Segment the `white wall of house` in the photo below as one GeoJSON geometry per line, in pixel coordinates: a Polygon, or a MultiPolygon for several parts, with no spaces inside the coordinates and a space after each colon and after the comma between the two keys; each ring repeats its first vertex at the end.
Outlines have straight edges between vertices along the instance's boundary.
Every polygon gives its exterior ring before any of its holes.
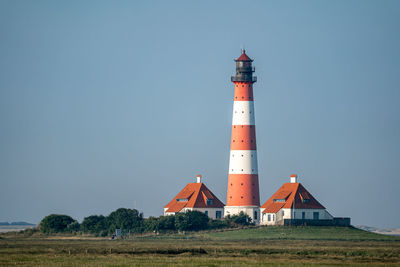
{"type": "MultiPolygon", "coordinates": [[[[314,217],[314,213],[318,213],[318,220],[329,220],[333,219],[333,216],[328,212],[324,209],[294,209],[296,210],[290,209],[282,209],[275,213],[262,213],[260,224],[267,225],[275,225],[277,221],[281,221],[283,219],[306,219],[311,220],[315,219],[314,217]],[[267,219],[269,218],[270,220],[267,219]]],[[[263,212],[263,208],[261,212],[263,212]]]]}
{"type": "Polygon", "coordinates": [[[262,213],[262,216],[260,222],[261,225],[275,225],[276,223],[276,214],[274,213],[262,213]]]}
{"type": "Polygon", "coordinates": [[[333,217],[324,209],[281,209],[282,212],[283,210],[283,219],[303,219],[303,212],[304,214],[304,219],[308,219],[310,220],[315,219],[314,217],[314,213],[318,213],[318,219],[321,220],[333,219],[333,217]]]}
{"type": "Polygon", "coordinates": [[[205,213],[207,212],[208,217],[212,219],[217,219],[216,214],[217,216],[217,210],[220,214],[220,218],[218,219],[222,219],[224,215],[224,209],[222,208],[193,208],[190,210],[194,210],[199,211],[203,213],[205,213]]]}
{"type": "MultiPolygon", "coordinates": [[[[212,219],[217,219],[217,211],[221,212],[220,213],[220,218],[223,218],[224,214],[224,209],[222,208],[184,208],[179,212],[193,211],[198,211],[203,213],[207,213],[208,217],[212,219]]],[[[177,213],[173,212],[166,212],[167,208],[164,208],[164,215],[174,215],[177,213]]]]}

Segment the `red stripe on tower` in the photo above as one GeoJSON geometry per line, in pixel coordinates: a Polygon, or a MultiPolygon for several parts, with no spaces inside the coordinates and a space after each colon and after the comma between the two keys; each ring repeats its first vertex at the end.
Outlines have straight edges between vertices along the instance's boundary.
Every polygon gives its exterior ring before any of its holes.
{"type": "Polygon", "coordinates": [[[228,182],[227,201],[224,212],[225,216],[237,214],[243,212],[247,214],[258,224],[259,220],[259,208],[260,204],[256,143],[254,107],[253,86],[257,79],[253,76],[254,68],[252,65],[253,60],[249,58],[244,49],[242,54],[236,61],[236,75],[231,77],[231,81],[235,84],[231,144],[228,182]]]}

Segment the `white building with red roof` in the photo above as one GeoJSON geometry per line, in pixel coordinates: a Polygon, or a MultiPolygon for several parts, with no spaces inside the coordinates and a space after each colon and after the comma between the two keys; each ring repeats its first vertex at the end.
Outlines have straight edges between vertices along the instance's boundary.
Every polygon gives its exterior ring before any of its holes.
{"type": "Polygon", "coordinates": [[[302,184],[297,182],[297,175],[290,175],[290,183],[286,183],[265,203],[260,208],[261,215],[262,213],[260,224],[267,225],[283,225],[285,219],[300,222],[305,222],[309,221],[311,223],[317,220],[324,221],[333,221],[334,219],[332,215],[306,190],[302,184]]]}
{"type": "Polygon", "coordinates": [[[190,183],[185,186],[168,204],[164,206],[164,215],[174,215],[179,212],[183,212],[196,210],[204,213],[213,219],[218,219],[223,217],[224,211],[224,204],[207,188],[205,184],[201,182],[201,175],[197,175],[197,183],[190,183]]]}

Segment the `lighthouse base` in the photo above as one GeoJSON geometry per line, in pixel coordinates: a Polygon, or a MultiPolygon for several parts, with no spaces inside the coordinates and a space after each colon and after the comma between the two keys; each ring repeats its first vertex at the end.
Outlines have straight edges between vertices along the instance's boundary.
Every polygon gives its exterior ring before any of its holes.
{"type": "Polygon", "coordinates": [[[258,206],[225,206],[224,209],[224,217],[228,216],[228,215],[232,216],[233,215],[237,215],[241,212],[242,212],[248,215],[257,226],[260,222],[260,207],[258,206]]]}

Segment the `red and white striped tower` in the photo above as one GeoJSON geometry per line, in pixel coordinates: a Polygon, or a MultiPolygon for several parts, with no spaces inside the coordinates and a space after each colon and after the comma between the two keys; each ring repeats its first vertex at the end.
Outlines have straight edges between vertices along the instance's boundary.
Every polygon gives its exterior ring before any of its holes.
{"type": "Polygon", "coordinates": [[[236,60],[236,75],[230,78],[235,85],[233,113],[231,145],[228,182],[227,199],[227,204],[224,210],[224,216],[237,214],[242,211],[250,216],[255,223],[258,224],[260,215],[259,209],[260,205],[256,142],[254,108],[253,85],[257,80],[253,73],[256,70],[252,66],[252,60],[246,54],[244,49],[242,55],[236,60]]]}

